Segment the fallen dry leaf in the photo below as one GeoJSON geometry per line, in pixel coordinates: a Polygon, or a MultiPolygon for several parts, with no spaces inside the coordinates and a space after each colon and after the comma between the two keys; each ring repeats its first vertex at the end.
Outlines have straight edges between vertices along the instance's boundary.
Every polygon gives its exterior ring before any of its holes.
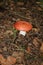
{"type": "Polygon", "coordinates": [[[22,2],[17,2],[17,5],[24,5],[24,3],[22,2]]]}
{"type": "Polygon", "coordinates": [[[40,51],[43,52],[43,42],[40,48],[40,51]]]}
{"type": "Polygon", "coordinates": [[[8,56],[7,61],[7,63],[8,61],[10,65],[11,63],[11,65],[16,63],[16,58],[12,57],[13,56],[8,56]]]}
{"type": "Polygon", "coordinates": [[[27,47],[27,52],[30,53],[31,51],[30,47],[27,47]]]}
{"type": "Polygon", "coordinates": [[[3,64],[7,64],[5,63],[6,61],[6,59],[0,54],[0,62],[3,64]]]}
{"type": "Polygon", "coordinates": [[[40,64],[43,65],[43,62],[40,64]]]}

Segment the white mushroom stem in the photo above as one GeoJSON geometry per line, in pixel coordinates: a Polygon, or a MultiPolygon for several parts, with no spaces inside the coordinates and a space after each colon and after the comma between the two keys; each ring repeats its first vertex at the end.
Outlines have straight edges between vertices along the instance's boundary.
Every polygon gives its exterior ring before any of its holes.
{"type": "Polygon", "coordinates": [[[25,31],[21,31],[18,33],[24,36],[26,35],[26,32],[25,31]]]}

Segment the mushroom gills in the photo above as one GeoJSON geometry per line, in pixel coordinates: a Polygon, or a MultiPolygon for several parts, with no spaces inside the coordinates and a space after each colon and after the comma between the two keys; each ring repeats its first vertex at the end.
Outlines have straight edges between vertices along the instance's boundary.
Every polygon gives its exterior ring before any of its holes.
{"type": "Polygon", "coordinates": [[[25,31],[21,31],[18,33],[24,36],[26,35],[26,32],[25,31]]]}

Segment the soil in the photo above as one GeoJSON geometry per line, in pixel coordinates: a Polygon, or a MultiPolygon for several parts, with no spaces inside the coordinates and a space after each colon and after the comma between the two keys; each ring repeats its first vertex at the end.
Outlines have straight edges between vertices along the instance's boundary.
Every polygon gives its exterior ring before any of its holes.
{"type": "Polygon", "coordinates": [[[22,2],[16,2],[8,0],[10,1],[8,2],[6,2],[5,5],[6,6],[0,7],[1,8],[0,11],[0,65],[43,65],[43,8],[41,7],[40,6],[40,5],[35,2],[36,3],[32,2],[32,4],[30,1],[24,2],[26,3],[22,2]],[[17,30],[13,28],[13,24],[17,21],[20,21],[18,20],[23,20],[31,23],[33,27],[31,31],[27,32],[25,36],[20,35],[18,30],[17,30]]]}

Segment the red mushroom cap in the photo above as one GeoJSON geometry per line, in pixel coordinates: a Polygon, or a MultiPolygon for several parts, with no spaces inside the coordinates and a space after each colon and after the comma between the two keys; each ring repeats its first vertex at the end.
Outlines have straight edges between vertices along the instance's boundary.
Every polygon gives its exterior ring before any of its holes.
{"type": "Polygon", "coordinates": [[[14,28],[18,29],[16,30],[26,31],[30,31],[32,29],[32,25],[29,23],[25,21],[19,21],[14,24],[14,28]]]}

